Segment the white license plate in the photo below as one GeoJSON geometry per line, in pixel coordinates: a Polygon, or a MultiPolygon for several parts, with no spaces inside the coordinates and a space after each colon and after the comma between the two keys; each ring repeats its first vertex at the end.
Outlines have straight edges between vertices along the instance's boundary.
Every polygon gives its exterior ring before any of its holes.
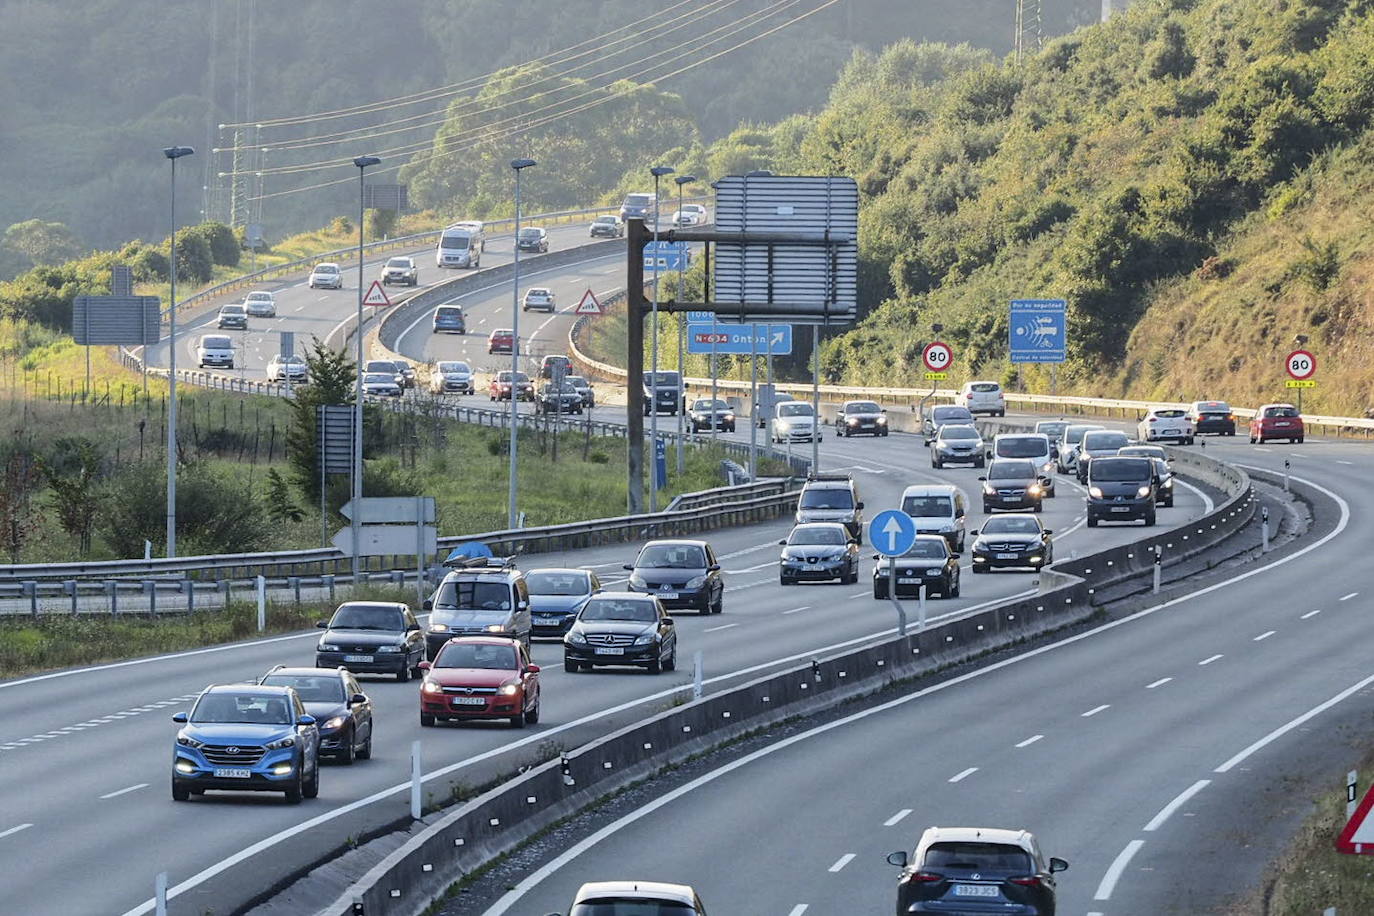
{"type": "Polygon", "coordinates": [[[1288,421],[1276,421],[1274,425],[1277,427],[1286,427],[1290,425],[1288,421]]]}
{"type": "Polygon", "coordinates": [[[1163,432],[1164,435],[1179,435],[1179,430],[1172,428],[1166,429],[1163,432]]]}
{"type": "Polygon", "coordinates": [[[215,768],[213,772],[216,778],[224,778],[247,779],[251,778],[251,771],[246,768],[215,768]]]}
{"type": "Polygon", "coordinates": [[[997,887],[988,885],[976,885],[956,884],[953,889],[954,895],[958,896],[977,897],[1000,897],[1000,892],[997,887]]]}
{"type": "Polygon", "coordinates": [[[452,697],[452,705],[471,706],[486,706],[486,699],[483,697],[464,697],[452,697]]]}
{"type": "Polygon", "coordinates": [[[347,663],[370,663],[374,661],[374,656],[370,655],[345,655],[343,660],[347,663]]]}
{"type": "Polygon", "coordinates": [[[908,585],[917,585],[922,584],[923,580],[919,578],[901,577],[897,579],[897,584],[908,585]]]}
{"type": "Polygon", "coordinates": [[[1004,560],[1009,560],[1017,558],[1018,554],[1012,553],[999,553],[995,555],[995,559],[1004,560]]]}
{"type": "Polygon", "coordinates": [[[624,655],[625,650],[621,647],[597,647],[594,652],[599,655],[624,655]]]}
{"type": "Polygon", "coordinates": [[[660,592],[657,596],[662,599],[674,600],[678,598],[679,594],[675,592],[660,592]]]}
{"type": "Polygon", "coordinates": [[[1130,507],[1122,506],[1114,506],[1110,507],[1110,511],[1114,512],[1123,513],[1130,511],[1130,507]]]}

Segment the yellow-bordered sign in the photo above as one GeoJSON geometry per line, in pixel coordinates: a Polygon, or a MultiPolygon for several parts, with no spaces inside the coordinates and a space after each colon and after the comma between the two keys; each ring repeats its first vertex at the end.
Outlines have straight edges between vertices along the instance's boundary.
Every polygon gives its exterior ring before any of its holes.
{"type": "Polygon", "coordinates": [[[1310,379],[1306,379],[1300,380],[1290,379],[1286,381],[1286,388],[1292,389],[1297,388],[1302,389],[1317,388],[1317,381],[1310,379]]]}

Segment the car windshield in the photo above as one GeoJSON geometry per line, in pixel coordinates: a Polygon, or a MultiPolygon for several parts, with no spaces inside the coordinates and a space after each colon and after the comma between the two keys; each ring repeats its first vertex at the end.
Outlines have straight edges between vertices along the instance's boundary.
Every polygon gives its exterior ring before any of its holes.
{"type": "Polygon", "coordinates": [[[401,257],[393,257],[387,261],[387,266],[401,268],[410,268],[412,264],[409,258],[401,257]]]}
{"type": "Polygon", "coordinates": [[[636,568],[665,568],[700,569],[706,566],[704,551],[701,546],[689,544],[659,544],[645,546],[634,564],[636,568]]]}
{"type": "Polygon", "coordinates": [[[273,294],[266,292],[252,292],[247,295],[246,300],[249,301],[273,301],[273,294]]]}
{"type": "Polygon", "coordinates": [[[947,518],[953,515],[952,497],[943,495],[932,496],[908,496],[903,498],[902,510],[907,514],[913,517],[942,517],[947,518]]]}
{"type": "Polygon", "coordinates": [[[797,402],[780,405],[778,409],[778,415],[782,417],[808,417],[812,416],[812,406],[809,404],[797,402]]]}
{"type": "Polygon", "coordinates": [[[728,410],[728,406],[723,400],[699,399],[693,403],[692,409],[698,411],[728,410]]]}
{"type": "Polygon", "coordinates": [[[943,538],[938,540],[917,538],[903,556],[907,557],[925,559],[941,559],[948,556],[943,538]]]}
{"type": "Polygon", "coordinates": [[[593,222],[614,225],[618,219],[612,215],[604,215],[596,218],[593,222]]]}
{"type": "Polygon", "coordinates": [[[333,265],[320,265],[315,268],[315,273],[326,274],[333,274],[338,273],[338,268],[333,265]]]}
{"type": "Polygon", "coordinates": [[[932,415],[933,422],[937,424],[945,424],[960,420],[972,421],[972,416],[964,407],[952,407],[947,406],[934,408],[932,415]]]}
{"type": "Polygon", "coordinates": [[[395,385],[395,374],[369,373],[364,376],[364,384],[370,384],[395,385]]]}
{"type": "Polygon", "coordinates": [[[936,843],[927,849],[921,866],[923,870],[939,871],[952,870],[963,870],[1021,875],[1034,872],[1029,854],[1018,846],[1007,844],[965,841],[936,843]]]}
{"type": "Polygon", "coordinates": [[[229,337],[215,336],[202,337],[202,346],[208,349],[228,349],[232,348],[232,343],[229,337]]]}
{"type": "Polygon", "coordinates": [[[866,414],[881,413],[881,408],[874,402],[854,402],[846,405],[845,412],[849,414],[866,414]]]}
{"type": "Polygon", "coordinates": [[[588,602],[579,616],[579,620],[588,621],[616,620],[642,622],[654,622],[657,618],[657,612],[653,603],[645,600],[594,599],[588,602]]]}
{"type": "Polygon", "coordinates": [[[987,476],[989,480],[1024,480],[1035,476],[1036,470],[1033,462],[1018,460],[1002,460],[993,462],[989,467],[987,476]]]}
{"type": "Polygon", "coordinates": [[[590,387],[588,382],[584,377],[578,376],[566,376],[564,382],[576,389],[584,389],[590,387]]]}
{"type": "Polygon", "coordinates": [[[1229,404],[1222,402],[1203,402],[1195,405],[1195,409],[1200,413],[1218,413],[1229,414],[1230,410],[1229,404]]]}
{"type": "Polygon", "coordinates": [[[1151,465],[1149,459],[1143,458],[1123,458],[1125,459],[1094,461],[1091,466],[1091,477],[1094,482],[1107,481],[1135,481],[1147,479],[1151,474],[1151,465]]]}
{"type": "Polygon", "coordinates": [[[513,329],[495,329],[490,336],[494,337],[509,337],[513,336],[513,329]]]}
{"type": "Polygon", "coordinates": [[[570,385],[565,382],[561,385],[550,383],[545,385],[543,389],[543,393],[548,394],[558,393],[575,395],[577,392],[576,388],[570,385]]]}
{"type": "Polygon", "coordinates": [[[461,308],[449,306],[437,308],[436,317],[452,319],[462,317],[462,313],[461,308]]]}
{"type": "Polygon", "coordinates": [[[364,372],[370,372],[394,373],[399,371],[397,365],[390,361],[381,361],[375,360],[364,363],[364,372]]]}
{"type": "Polygon", "coordinates": [[[1180,418],[1184,416],[1184,411],[1181,409],[1157,409],[1153,411],[1154,416],[1167,419],[1180,418]]]}
{"type": "Polygon", "coordinates": [[[789,536],[788,545],[816,545],[837,546],[846,544],[848,540],[847,534],[841,527],[828,526],[800,527],[793,530],[789,536]]]}
{"type": "Polygon", "coordinates": [[[1022,458],[1037,457],[1047,455],[1049,451],[1047,441],[1039,436],[1010,436],[1000,438],[996,444],[996,453],[999,457],[1022,458]]]}
{"type": "Polygon", "coordinates": [[[530,297],[547,297],[551,295],[550,291],[545,288],[532,288],[528,290],[526,295],[530,297]]]}
{"type": "Polygon", "coordinates": [[[538,228],[521,228],[519,235],[520,238],[537,238],[542,234],[542,230],[538,228]]]}
{"type": "Polygon", "coordinates": [[[1042,530],[1035,519],[1022,516],[1007,515],[990,518],[984,525],[981,533],[985,535],[1014,533],[1019,534],[1038,534],[1042,530]]]}
{"type": "Polygon", "coordinates": [[[280,674],[266,676],[262,681],[263,685],[293,687],[304,702],[343,702],[345,698],[343,680],[336,675],[288,675],[280,674]]]}
{"type": "Polygon", "coordinates": [[[282,357],[279,356],[275,358],[278,363],[286,365],[304,365],[305,361],[302,357],[295,355],[282,357]]]}
{"type": "Polygon", "coordinates": [[[976,440],[981,437],[975,428],[967,426],[957,426],[947,425],[941,428],[940,435],[940,439],[945,440],[976,440]]]}
{"type": "Polygon", "coordinates": [[[589,594],[591,590],[590,577],[585,572],[543,572],[535,571],[527,574],[526,581],[530,593],[536,595],[573,596],[589,594]]]}
{"type": "Polygon", "coordinates": [[[649,900],[637,897],[627,898],[605,897],[574,904],[568,916],[692,916],[698,912],[695,906],[681,902],[649,900]]]}
{"type": "Polygon", "coordinates": [[[643,207],[649,205],[652,201],[651,195],[643,194],[631,194],[625,198],[624,205],[628,207],[643,207]]]}
{"type": "Polygon", "coordinates": [[[1053,421],[1042,421],[1037,423],[1035,432],[1040,433],[1053,437],[1061,435],[1069,424],[1063,422],[1053,421]]]}
{"type": "Polygon", "coordinates": [[[1088,450],[1105,450],[1116,449],[1126,446],[1129,442],[1128,438],[1124,433],[1113,431],[1094,431],[1085,435],[1083,442],[1084,448],[1088,450]]]}
{"type": "Polygon", "coordinates": [[[1129,446],[1118,451],[1118,455],[1123,457],[1132,456],[1144,456],[1163,459],[1167,456],[1163,448],[1159,446],[1129,446]]]}
{"type": "Polygon", "coordinates": [[[517,667],[515,650],[512,646],[477,644],[449,643],[442,648],[434,663],[434,668],[456,668],[479,669],[512,670],[517,667]]]}
{"type": "Polygon", "coordinates": [[[996,383],[988,382],[982,383],[973,383],[970,387],[971,391],[982,393],[988,393],[1000,391],[1000,386],[996,383]]]}
{"type": "Polygon", "coordinates": [[[441,247],[445,249],[450,249],[463,250],[469,248],[469,237],[464,233],[459,235],[444,235],[441,239],[441,247]]]}
{"type": "Polygon", "coordinates": [[[799,507],[805,509],[852,509],[854,505],[853,493],[849,489],[841,487],[809,487],[804,490],[800,498],[799,507]]]}
{"type": "Polygon", "coordinates": [[[226,693],[210,693],[202,696],[196,705],[189,719],[195,723],[245,723],[279,725],[291,725],[287,698],[278,694],[226,693]]]}
{"type": "MultiPolygon", "coordinates": [[[[511,370],[503,370],[498,375],[498,381],[508,383],[511,381],[512,375],[511,370]]],[[[518,372],[515,377],[517,383],[524,383],[528,381],[528,375],[523,372],[518,372]]]]}
{"type": "Polygon", "coordinates": [[[1264,418],[1294,418],[1299,416],[1298,412],[1295,407],[1288,406],[1266,407],[1263,414],[1264,418]]]}
{"type": "Polygon", "coordinates": [[[660,371],[657,375],[657,382],[654,383],[654,373],[645,373],[644,380],[646,385],[655,385],[661,387],[678,387],[678,376],[676,372],[660,371]]]}
{"type": "Polygon", "coordinates": [[[241,314],[245,311],[242,305],[226,305],[221,308],[221,315],[228,315],[241,314]]]}
{"type": "Polygon", "coordinates": [[[443,361],[436,364],[436,370],[443,374],[470,373],[470,367],[465,362],[447,361],[443,361]]]}
{"type": "Polygon", "coordinates": [[[396,608],[361,605],[346,605],[337,609],[328,626],[332,629],[345,629],[399,631],[404,629],[404,615],[396,608]]]}
{"type": "Polygon", "coordinates": [[[435,607],[474,610],[510,610],[510,585],[504,581],[461,580],[446,582],[441,584],[433,603],[435,607]]]}

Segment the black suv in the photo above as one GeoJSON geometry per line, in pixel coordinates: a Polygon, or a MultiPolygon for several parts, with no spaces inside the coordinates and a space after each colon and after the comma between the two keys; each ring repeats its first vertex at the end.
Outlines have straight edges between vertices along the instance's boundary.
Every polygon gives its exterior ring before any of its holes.
{"type": "Polygon", "coordinates": [[[704,540],[656,540],[646,543],[633,564],[624,565],[624,569],[630,571],[628,591],[652,594],[667,608],[696,608],[700,614],[722,613],[724,584],[719,565],[709,544],[704,540]]]}
{"type": "Polygon", "coordinates": [[[449,564],[458,567],[447,574],[433,594],[423,604],[423,609],[432,612],[426,639],[429,660],[433,660],[450,639],[460,636],[495,635],[520,640],[529,649],[532,630],[529,593],[524,574],[514,567],[514,557],[452,560],[449,564]]]}
{"type": "Polygon", "coordinates": [[[1087,520],[1088,527],[1095,527],[1102,521],[1121,521],[1142,520],[1147,527],[1156,524],[1156,496],[1157,476],[1152,457],[1121,457],[1098,457],[1091,462],[1088,475],[1087,520]]]}
{"type": "Polygon", "coordinates": [[[391,602],[351,601],[339,606],[329,621],[319,621],[316,626],[324,630],[316,649],[315,667],[322,668],[346,667],[349,671],[371,673],[394,673],[398,681],[404,682],[419,674],[418,664],[424,660],[424,641],[421,629],[411,609],[404,604],[391,602]]]}
{"type": "Polygon", "coordinates": [[[373,722],[373,707],[367,696],[363,694],[355,676],[345,668],[328,669],[277,665],[258,681],[260,685],[293,687],[304,704],[307,713],[315,718],[320,736],[319,754],[331,756],[344,765],[351,765],[355,759],[370,759],[372,752],[373,722]]]}
{"type": "Polygon", "coordinates": [[[960,827],[931,827],[924,832],[910,857],[904,850],[890,854],[886,861],[903,869],[898,885],[896,913],[1014,913],[1023,916],[1054,916],[1056,909],[1056,874],[1069,868],[1067,860],[1044,857],[1034,836],[1025,830],[960,827]]]}
{"type": "Polygon", "coordinates": [[[674,371],[658,371],[656,385],[653,372],[644,372],[642,388],[644,400],[643,412],[645,416],[649,416],[651,411],[655,413],[666,412],[675,416],[683,405],[682,385],[678,373],[674,371]]]}

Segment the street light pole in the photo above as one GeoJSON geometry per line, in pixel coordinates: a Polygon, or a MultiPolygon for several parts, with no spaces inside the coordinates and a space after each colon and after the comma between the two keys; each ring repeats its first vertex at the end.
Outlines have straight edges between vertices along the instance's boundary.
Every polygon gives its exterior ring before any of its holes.
{"type": "MultiPolygon", "coordinates": [[[[654,179],[654,207],[653,246],[652,312],[651,325],[652,339],[651,352],[650,389],[651,433],[650,440],[654,464],[650,484],[650,513],[657,512],[657,488],[658,409],[657,390],[659,382],[658,373],[658,352],[659,348],[658,331],[658,245],[660,209],[659,202],[660,177],[674,173],[673,167],[655,166],[650,169],[654,179]]],[[[682,404],[678,403],[677,410],[680,414],[682,404]]]]}
{"type": "Polygon", "coordinates": [[[537,164],[535,160],[525,158],[512,160],[510,164],[515,173],[515,205],[513,273],[512,364],[509,392],[510,404],[510,424],[508,502],[508,529],[517,528],[517,469],[518,413],[517,399],[520,345],[519,326],[520,304],[519,274],[520,262],[520,251],[518,242],[521,214],[521,176],[524,169],[537,164]]]}
{"type": "Polygon", "coordinates": [[[176,280],[177,272],[175,192],[176,160],[195,153],[192,147],[180,146],[165,148],[161,151],[171,164],[171,213],[169,319],[169,388],[167,438],[166,554],[168,558],[176,557],[176,501],[177,444],[176,357],[176,280]]]}
{"type": "Polygon", "coordinates": [[[360,571],[360,537],[361,501],[363,497],[363,374],[364,356],[363,301],[365,296],[364,281],[364,266],[365,168],[381,163],[377,156],[360,156],[353,159],[353,163],[359,170],[358,281],[356,341],[354,440],[352,499],[356,504],[351,514],[352,540],[352,574],[355,587],[358,583],[360,571]]]}
{"type": "MultiPolygon", "coordinates": [[[[678,436],[676,453],[677,473],[682,476],[685,472],[684,441],[684,405],[679,404],[677,430],[678,436]]],[[[677,317],[678,329],[678,372],[680,384],[685,385],[684,356],[686,316],[678,313],[677,317]]],[[[679,190],[679,214],[683,214],[684,195],[685,185],[696,180],[694,175],[681,175],[674,178],[679,190]]],[[[677,292],[678,300],[684,300],[684,274],[686,258],[684,256],[679,262],[677,292]]],[[[718,421],[713,401],[711,413],[713,431],[718,421]]]]}

